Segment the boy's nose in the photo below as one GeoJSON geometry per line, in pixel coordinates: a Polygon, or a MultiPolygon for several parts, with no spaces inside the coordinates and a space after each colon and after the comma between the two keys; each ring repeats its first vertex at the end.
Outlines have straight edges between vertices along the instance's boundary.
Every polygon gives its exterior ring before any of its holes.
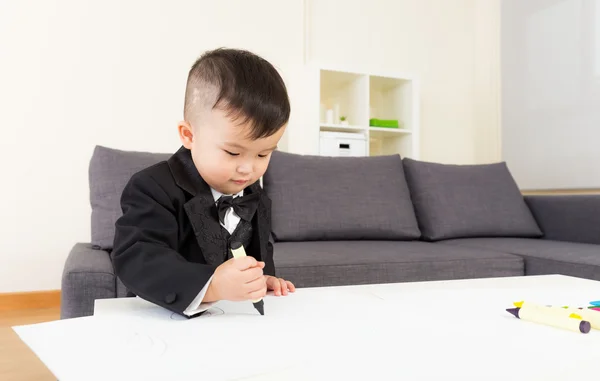
{"type": "Polygon", "coordinates": [[[251,163],[245,163],[241,165],[239,165],[237,170],[238,172],[244,174],[248,174],[252,173],[252,169],[253,167],[251,163]]]}

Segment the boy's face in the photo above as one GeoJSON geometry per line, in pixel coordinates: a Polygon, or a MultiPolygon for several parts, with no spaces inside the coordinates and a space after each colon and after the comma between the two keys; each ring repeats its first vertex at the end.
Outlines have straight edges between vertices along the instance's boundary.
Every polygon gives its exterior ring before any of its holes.
{"type": "Polygon", "coordinates": [[[202,121],[191,127],[187,122],[180,123],[179,128],[180,137],[184,147],[191,150],[193,160],[198,171],[204,180],[214,189],[224,194],[236,194],[262,177],[268,166],[272,151],[276,149],[277,145],[285,130],[285,126],[271,136],[255,140],[248,138],[250,131],[250,125],[237,123],[229,118],[223,110],[214,109],[204,113],[202,121]]]}

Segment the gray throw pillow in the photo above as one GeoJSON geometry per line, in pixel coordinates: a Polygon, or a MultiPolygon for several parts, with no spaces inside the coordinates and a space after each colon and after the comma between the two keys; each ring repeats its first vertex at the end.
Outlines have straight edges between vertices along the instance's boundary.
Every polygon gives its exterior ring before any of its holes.
{"type": "Polygon", "coordinates": [[[406,175],[423,239],[430,241],[454,238],[485,237],[539,237],[543,234],[526,204],[517,185],[504,162],[484,165],[450,165],[426,162],[405,158],[403,162],[406,175]]]}
{"type": "Polygon", "coordinates": [[[272,231],[276,241],[329,240],[357,240],[361,239],[384,240],[412,240],[420,237],[420,233],[410,198],[409,191],[404,176],[401,158],[397,155],[370,157],[332,157],[300,155],[275,151],[272,155],[271,162],[263,180],[265,190],[272,201],[272,231]]]}
{"type": "Polygon", "coordinates": [[[121,195],[125,186],[133,174],[157,163],[168,159],[172,154],[124,151],[98,146],[96,146],[91,159],[89,169],[90,200],[92,209],[91,222],[91,242],[93,246],[103,249],[112,249],[114,237],[116,220],[122,215],[120,203],[121,195]]]}

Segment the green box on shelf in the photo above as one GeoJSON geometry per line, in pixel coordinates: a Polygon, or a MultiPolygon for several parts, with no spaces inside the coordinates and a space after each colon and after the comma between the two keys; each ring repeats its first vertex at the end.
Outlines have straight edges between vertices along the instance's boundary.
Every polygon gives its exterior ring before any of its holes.
{"type": "Polygon", "coordinates": [[[370,127],[389,128],[399,128],[399,124],[398,120],[387,120],[383,119],[371,118],[369,122],[370,127]]]}

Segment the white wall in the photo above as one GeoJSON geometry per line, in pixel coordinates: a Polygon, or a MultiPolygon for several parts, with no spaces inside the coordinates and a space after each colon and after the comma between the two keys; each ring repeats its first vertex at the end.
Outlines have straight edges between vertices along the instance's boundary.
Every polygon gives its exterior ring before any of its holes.
{"type": "Polygon", "coordinates": [[[300,0],[282,2],[277,0],[243,1],[196,1],[120,0],[98,1],[66,0],[48,1],[0,0],[0,138],[3,179],[0,195],[2,201],[0,259],[0,292],[59,288],[63,263],[72,245],[77,241],[90,242],[90,207],[87,169],[94,145],[99,144],[121,149],[171,152],[180,147],[175,126],[181,117],[186,76],[190,66],[202,51],[224,45],[252,49],[274,63],[284,73],[293,101],[297,103],[303,56],[303,6],[300,0]]]}
{"type": "Polygon", "coordinates": [[[502,153],[521,188],[529,190],[578,189],[600,189],[600,151],[598,147],[600,140],[600,0],[539,0],[535,1],[505,0],[502,4],[502,104],[502,153]]]}
{"type": "Polygon", "coordinates": [[[501,160],[501,73],[500,58],[501,54],[500,43],[500,4],[501,0],[480,0],[475,2],[475,61],[474,100],[472,104],[474,108],[473,143],[475,151],[475,163],[484,163],[497,162],[501,160]]]}
{"type": "MultiPolygon", "coordinates": [[[[317,153],[318,134],[304,122],[312,107],[310,76],[304,61],[305,24],[303,0],[156,1],[4,0],[0,2],[0,156],[3,172],[0,263],[0,292],[58,289],[64,261],[73,243],[90,241],[90,212],[87,168],[95,143],[121,149],[172,152],[179,146],[175,128],[182,113],[182,98],[188,68],[202,51],[220,46],[249,48],[270,60],[281,70],[290,92],[293,114],[282,147],[292,152],[317,153]]],[[[498,146],[497,86],[495,82],[496,7],[499,0],[345,0],[309,0],[307,57],[313,62],[348,63],[367,69],[414,72],[421,78],[422,159],[442,162],[469,163],[497,160],[494,148],[498,146]]]]}

